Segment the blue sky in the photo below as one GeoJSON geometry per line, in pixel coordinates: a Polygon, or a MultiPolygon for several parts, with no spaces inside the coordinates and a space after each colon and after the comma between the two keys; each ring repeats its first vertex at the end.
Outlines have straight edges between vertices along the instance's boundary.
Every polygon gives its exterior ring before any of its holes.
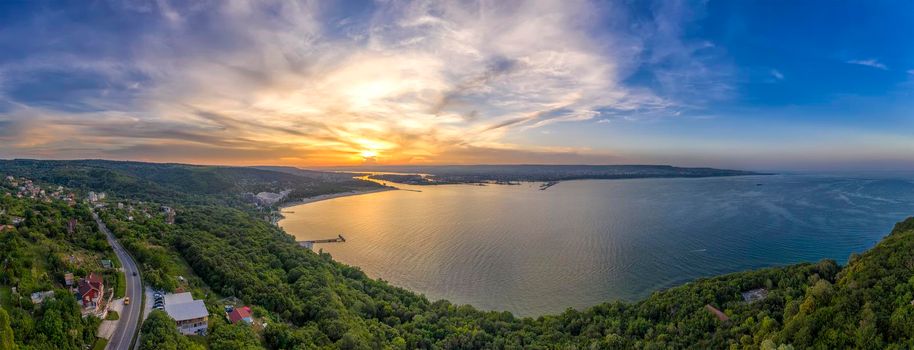
{"type": "Polygon", "coordinates": [[[914,3],[881,1],[493,1],[479,2],[305,1],[109,1],[77,2],[0,2],[0,144],[0,157],[129,159],[217,164],[281,164],[311,166],[371,163],[396,164],[491,163],[654,163],[774,170],[914,170],[914,3]]]}

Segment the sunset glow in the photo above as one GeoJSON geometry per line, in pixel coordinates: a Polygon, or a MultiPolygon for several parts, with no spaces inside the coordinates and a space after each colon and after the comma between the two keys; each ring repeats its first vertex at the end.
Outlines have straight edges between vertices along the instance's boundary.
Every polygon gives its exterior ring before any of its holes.
{"type": "MultiPolygon", "coordinates": [[[[367,161],[383,164],[556,163],[655,163],[751,168],[839,167],[911,161],[914,147],[911,94],[911,45],[872,45],[842,32],[840,40],[807,40],[824,45],[799,62],[785,58],[808,46],[805,41],[776,40],[778,47],[733,38],[760,37],[767,23],[745,23],[740,29],[750,33],[731,36],[714,29],[730,21],[719,13],[759,13],[748,4],[724,11],[725,3],[548,1],[415,2],[401,1],[360,2],[226,1],[193,3],[162,1],[137,4],[113,0],[62,12],[37,5],[9,12],[0,32],[0,157],[135,159],[213,164],[357,165],[367,161]],[[753,47],[766,47],[763,61],[753,47]]],[[[906,32],[912,22],[898,16],[906,11],[885,11],[884,26],[872,26],[874,37],[906,32]]],[[[804,21],[777,25],[800,27],[804,21]]]]}

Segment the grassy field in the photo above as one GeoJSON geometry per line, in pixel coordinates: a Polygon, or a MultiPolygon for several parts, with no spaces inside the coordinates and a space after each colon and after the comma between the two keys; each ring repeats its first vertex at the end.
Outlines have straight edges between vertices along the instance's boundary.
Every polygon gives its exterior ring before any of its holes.
{"type": "Polygon", "coordinates": [[[93,347],[93,350],[104,350],[108,342],[108,340],[103,338],[97,338],[97,339],[93,347]]]}
{"type": "Polygon", "coordinates": [[[125,274],[124,272],[116,272],[117,280],[117,285],[115,291],[115,299],[123,298],[126,293],[126,283],[127,285],[125,274]]]}
{"type": "Polygon", "coordinates": [[[108,320],[118,320],[119,318],[119,314],[115,311],[109,311],[105,319],[108,320]]]}

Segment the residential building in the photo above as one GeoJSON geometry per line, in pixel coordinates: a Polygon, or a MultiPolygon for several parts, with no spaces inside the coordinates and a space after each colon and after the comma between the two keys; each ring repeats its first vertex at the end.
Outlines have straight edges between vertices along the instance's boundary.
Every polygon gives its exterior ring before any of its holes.
{"type": "Polygon", "coordinates": [[[206,333],[208,325],[208,312],[203,300],[194,300],[190,292],[183,292],[185,293],[166,294],[164,298],[165,311],[170,317],[176,321],[177,327],[179,332],[186,335],[195,335],[193,334],[203,335],[206,333]]]}
{"type": "Polygon", "coordinates": [[[230,323],[235,324],[242,321],[248,324],[253,324],[253,319],[251,315],[251,309],[247,306],[236,308],[232,308],[230,312],[226,313],[230,323]]]}
{"type": "Polygon", "coordinates": [[[705,307],[708,311],[716,317],[717,317],[719,321],[724,322],[728,321],[729,319],[728,315],[711,305],[706,303],[705,307]]]}
{"type": "Polygon", "coordinates": [[[78,296],[83,307],[87,309],[97,310],[104,294],[104,286],[102,277],[94,273],[90,273],[89,276],[79,281],[77,289],[78,296]]]}

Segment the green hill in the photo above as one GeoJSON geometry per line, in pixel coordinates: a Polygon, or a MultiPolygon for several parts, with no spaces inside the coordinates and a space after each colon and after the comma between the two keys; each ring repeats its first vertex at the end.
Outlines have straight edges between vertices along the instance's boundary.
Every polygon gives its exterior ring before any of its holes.
{"type": "Polygon", "coordinates": [[[235,205],[241,204],[245,193],[292,191],[290,198],[300,198],[323,194],[378,187],[376,183],[336,177],[331,181],[319,178],[245,167],[201,166],[181,164],[131,162],[119,161],[97,160],[52,161],[17,159],[13,160],[0,160],[0,174],[27,177],[34,180],[61,185],[84,191],[103,191],[122,198],[154,201],[167,204],[212,204],[235,205]]]}
{"type": "MultiPolygon", "coordinates": [[[[272,349],[315,348],[366,349],[679,349],[758,349],[785,348],[842,349],[846,348],[901,349],[914,348],[914,218],[903,221],[873,249],[851,258],[843,268],[831,260],[743,272],[702,279],[655,293],[639,302],[613,302],[536,318],[517,318],[507,312],[480,311],[470,306],[430,300],[415,293],[366,276],[360,269],[336,262],[331,256],[296,247],[292,237],[260,218],[257,211],[230,198],[283,177],[257,171],[175,165],[148,165],[165,168],[145,174],[142,163],[97,166],[94,160],[67,166],[66,162],[19,161],[16,173],[33,173],[44,181],[64,181],[71,187],[110,192],[127,198],[180,202],[179,215],[174,225],[164,225],[161,215],[128,219],[142,204],[128,210],[110,206],[99,211],[103,218],[144,266],[144,276],[156,277],[164,288],[174,288],[173,281],[184,265],[219,297],[235,296],[254,307],[256,317],[270,324],[254,332],[213,319],[207,342],[212,349],[228,349],[234,344],[255,344],[272,349]],[[208,176],[227,181],[190,191],[194,196],[168,197],[167,193],[184,191],[208,176]],[[762,287],[768,293],[758,301],[746,302],[741,293],[762,287]],[[112,183],[78,175],[100,170],[112,183]],[[144,195],[142,185],[155,184],[155,194],[144,195]],[[707,309],[709,305],[726,315],[723,321],[707,309]]],[[[335,190],[341,187],[316,179],[302,180],[319,188],[335,190]]],[[[220,307],[212,297],[207,300],[212,311],[220,307]]],[[[9,171],[0,165],[0,175],[9,171]]]]}

